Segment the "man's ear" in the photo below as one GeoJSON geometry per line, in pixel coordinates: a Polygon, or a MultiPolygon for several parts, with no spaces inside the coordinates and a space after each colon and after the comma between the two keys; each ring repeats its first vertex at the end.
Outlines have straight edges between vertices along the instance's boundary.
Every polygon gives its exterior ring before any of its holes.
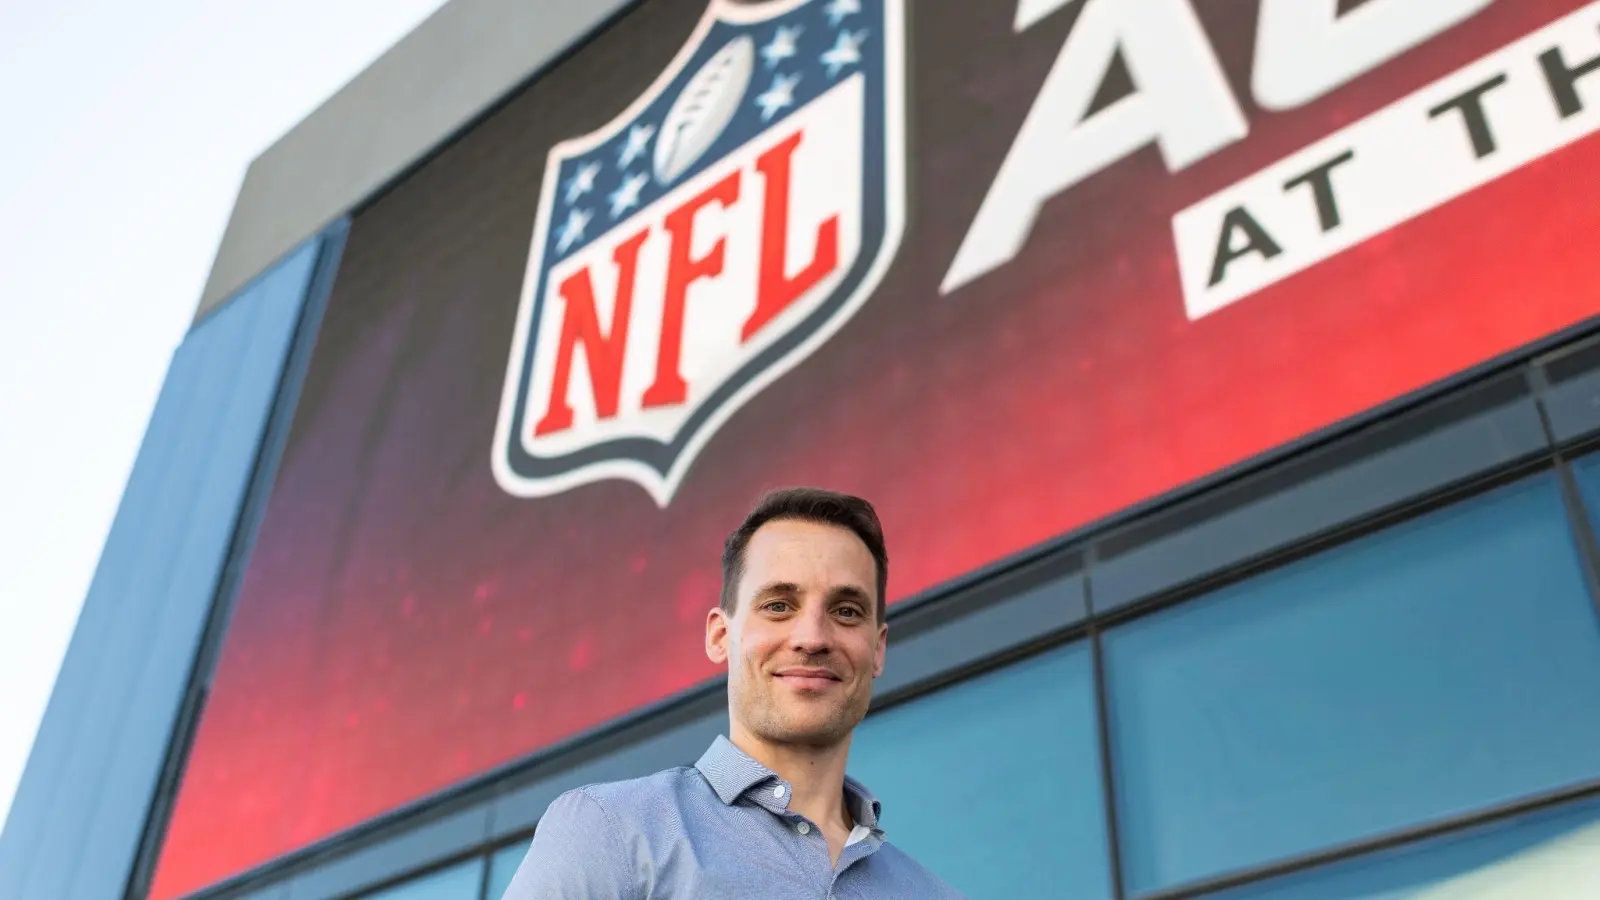
{"type": "Polygon", "coordinates": [[[874,672],[874,678],[882,676],[885,664],[888,626],[886,622],[879,626],[875,651],[874,672]]]}
{"type": "Polygon", "coordinates": [[[729,639],[731,621],[720,605],[711,609],[707,614],[706,625],[705,650],[708,658],[716,665],[726,664],[730,655],[729,639]]]}

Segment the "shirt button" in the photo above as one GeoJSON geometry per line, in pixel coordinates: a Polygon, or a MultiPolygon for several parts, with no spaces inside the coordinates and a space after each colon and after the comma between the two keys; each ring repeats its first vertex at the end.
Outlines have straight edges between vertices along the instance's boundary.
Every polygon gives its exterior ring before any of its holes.
{"type": "Polygon", "coordinates": [[[805,835],[809,833],[811,829],[809,823],[802,821],[796,825],[797,830],[801,835],[805,835]]]}
{"type": "Polygon", "coordinates": [[[774,792],[775,798],[782,800],[786,793],[786,789],[784,785],[780,784],[775,787],[774,792]]]}

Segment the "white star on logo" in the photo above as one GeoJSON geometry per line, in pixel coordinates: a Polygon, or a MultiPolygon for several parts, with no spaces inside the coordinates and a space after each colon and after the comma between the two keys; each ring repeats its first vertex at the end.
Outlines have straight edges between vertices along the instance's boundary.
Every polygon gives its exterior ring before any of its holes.
{"type": "Polygon", "coordinates": [[[820,60],[826,67],[830,78],[836,77],[843,68],[861,62],[860,47],[867,36],[867,31],[860,31],[853,35],[848,32],[841,32],[838,36],[835,45],[821,56],[820,60]]]}
{"type": "Polygon", "coordinates": [[[834,0],[824,9],[831,25],[837,27],[842,20],[850,15],[860,13],[861,9],[859,0],[834,0]]]}
{"type": "Polygon", "coordinates": [[[802,30],[798,27],[779,27],[771,41],[761,49],[761,55],[766,62],[769,69],[774,68],[782,61],[796,55],[797,49],[796,42],[802,30]]]}
{"type": "Polygon", "coordinates": [[[633,162],[644,153],[656,130],[655,126],[639,124],[632,127],[629,131],[626,144],[621,152],[619,159],[620,167],[625,168],[633,162]]]}
{"type": "Polygon", "coordinates": [[[564,252],[574,243],[582,238],[587,225],[592,217],[592,213],[575,207],[570,212],[560,231],[558,239],[558,252],[564,252]]]}
{"type": "Polygon", "coordinates": [[[601,170],[601,165],[597,163],[591,163],[580,167],[578,171],[568,183],[565,198],[567,203],[571,204],[589,192],[594,188],[595,180],[601,170]]]}
{"type": "Polygon", "coordinates": [[[626,179],[618,189],[609,195],[611,206],[611,216],[614,220],[622,213],[638,204],[641,190],[649,181],[649,175],[641,173],[626,179]]]}
{"type": "Polygon", "coordinates": [[[755,104],[762,108],[762,121],[768,121],[780,110],[794,104],[794,91],[800,79],[800,74],[789,76],[775,75],[772,85],[762,94],[755,99],[755,104]]]}

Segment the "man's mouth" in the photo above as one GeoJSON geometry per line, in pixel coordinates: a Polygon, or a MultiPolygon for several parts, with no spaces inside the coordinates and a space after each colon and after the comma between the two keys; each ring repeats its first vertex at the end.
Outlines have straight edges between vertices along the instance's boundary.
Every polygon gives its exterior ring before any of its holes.
{"type": "Polygon", "coordinates": [[[810,667],[791,667],[775,671],[774,676],[784,683],[798,690],[810,692],[818,692],[827,690],[836,684],[841,683],[842,679],[830,670],[810,667]]]}

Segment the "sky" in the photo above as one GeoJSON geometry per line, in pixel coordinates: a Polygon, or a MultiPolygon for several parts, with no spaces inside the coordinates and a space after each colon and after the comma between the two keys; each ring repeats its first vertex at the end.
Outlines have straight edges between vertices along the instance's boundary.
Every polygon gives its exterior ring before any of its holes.
{"type": "Polygon", "coordinates": [[[0,821],[4,820],[171,357],[188,327],[248,163],[441,5],[443,0],[145,0],[131,3],[108,0],[0,0],[0,316],[0,821]]]}

